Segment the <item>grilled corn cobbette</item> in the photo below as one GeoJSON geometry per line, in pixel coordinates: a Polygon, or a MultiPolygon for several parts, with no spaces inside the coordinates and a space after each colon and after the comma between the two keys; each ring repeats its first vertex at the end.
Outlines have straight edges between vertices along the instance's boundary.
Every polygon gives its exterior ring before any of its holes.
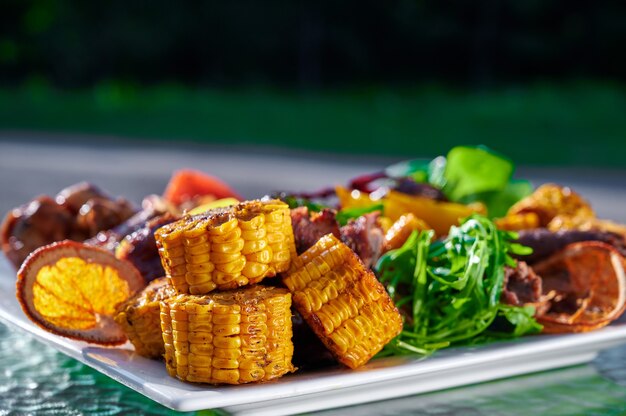
{"type": "Polygon", "coordinates": [[[156,231],[155,235],[160,256],[167,276],[179,294],[206,294],[216,289],[225,290],[259,282],[266,277],[273,276],[288,269],[292,258],[296,255],[294,239],[288,205],[278,200],[260,201],[260,200],[242,202],[235,206],[211,210],[199,215],[187,216],[156,231]]]}
{"type": "Polygon", "coordinates": [[[352,369],[364,364],[383,348],[390,340],[400,333],[402,326],[402,318],[386,291],[370,270],[366,268],[355,253],[332,234],[327,234],[292,263],[292,271],[283,281],[292,293],[295,306],[320,339],[340,362],[352,369]]]}
{"type": "Polygon", "coordinates": [[[291,361],[293,354],[291,315],[291,294],[285,289],[258,286],[253,286],[243,289],[201,296],[189,295],[180,295],[161,302],[161,321],[165,350],[165,358],[168,374],[185,381],[218,384],[238,384],[275,379],[294,370],[291,361]]]}
{"type": "Polygon", "coordinates": [[[160,301],[176,295],[176,292],[165,277],[153,281],[139,293],[128,300],[118,307],[118,312],[114,320],[119,324],[139,355],[149,358],[158,358],[162,356],[164,352],[164,345],[160,325],[160,301]]]}

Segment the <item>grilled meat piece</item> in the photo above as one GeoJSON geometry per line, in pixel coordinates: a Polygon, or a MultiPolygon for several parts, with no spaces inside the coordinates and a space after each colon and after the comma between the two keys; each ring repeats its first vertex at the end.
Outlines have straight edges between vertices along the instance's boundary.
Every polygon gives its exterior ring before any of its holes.
{"type": "Polygon", "coordinates": [[[172,213],[172,215],[178,215],[171,206],[160,202],[158,197],[152,195],[145,198],[142,204],[142,210],[141,210],[120,224],[107,230],[101,231],[91,238],[84,242],[87,244],[97,246],[113,252],[124,238],[129,235],[145,226],[146,222],[166,213],[172,213]]]}
{"type": "Polygon", "coordinates": [[[130,203],[122,198],[115,201],[99,197],[89,199],[85,204],[84,203],[81,207],[76,218],[76,222],[79,228],[89,237],[93,237],[101,230],[107,230],[122,223],[132,216],[135,212],[130,203]]]}
{"type": "Polygon", "coordinates": [[[69,211],[47,196],[41,196],[25,205],[17,208],[8,213],[0,229],[0,243],[7,258],[18,268],[27,256],[37,248],[54,242],[66,239],[73,239],[80,240],[83,235],[77,231],[74,218],[69,211]]]}
{"type": "Polygon", "coordinates": [[[586,241],[600,241],[614,246],[622,255],[626,255],[626,242],[623,236],[609,232],[599,231],[564,230],[553,232],[544,228],[529,230],[522,230],[518,232],[519,237],[518,242],[533,249],[533,253],[529,255],[520,257],[529,264],[533,264],[546,258],[562,249],[571,243],[586,241]]]}
{"type": "Polygon", "coordinates": [[[537,315],[543,314],[550,307],[549,298],[543,295],[542,280],[526,262],[518,261],[517,266],[513,268],[507,266],[505,269],[505,276],[501,301],[503,303],[518,306],[522,306],[530,304],[535,306],[537,315]]]}
{"type": "Polygon", "coordinates": [[[87,182],[81,182],[67,187],[60,191],[55,197],[56,203],[62,206],[71,212],[72,214],[77,215],[81,207],[91,199],[96,198],[102,198],[111,199],[96,186],[87,182]]]}
{"type": "Polygon", "coordinates": [[[339,225],[335,219],[336,211],[329,209],[325,209],[317,213],[310,213],[307,207],[299,207],[291,210],[292,225],[298,254],[302,253],[312,246],[324,235],[331,233],[337,237],[340,237],[339,225]]]}
{"type": "Polygon", "coordinates": [[[18,268],[26,257],[38,247],[62,240],[82,241],[95,235],[98,231],[111,228],[123,222],[133,214],[134,210],[129,202],[123,199],[112,199],[92,185],[86,183],[82,183],[65,188],[53,199],[47,196],[41,196],[26,204],[9,212],[0,228],[0,244],[8,259],[18,268]]]}
{"type": "Polygon", "coordinates": [[[324,235],[331,234],[339,238],[354,251],[368,268],[374,264],[382,252],[384,241],[384,233],[377,221],[379,213],[370,213],[349,221],[346,225],[340,228],[336,218],[336,211],[329,209],[325,209],[319,212],[310,212],[307,207],[299,207],[291,210],[291,215],[297,252],[301,254],[315,244],[324,235]]]}
{"type": "Polygon", "coordinates": [[[128,260],[136,267],[147,282],[149,282],[161,276],[165,275],[158,252],[154,235],[155,231],[162,226],[177,220],[177,217],[167,212],[166,214],[156,217],[146,222],[142,227],[128,235],[120,242],[115,252],[117,258],[128,260]]]}
{"type": "Polygon", "coordinates": [[[382,252],[385,239],[382,228],[377,224],[377,219],[380,214],[377,212],[372,212],[361,216],[355,219],[350,220],[345,226],[341,227],[340,232],[342,241],[355,252],[359,256],[366,267],[369,268],[377,261],[382,252]]]}

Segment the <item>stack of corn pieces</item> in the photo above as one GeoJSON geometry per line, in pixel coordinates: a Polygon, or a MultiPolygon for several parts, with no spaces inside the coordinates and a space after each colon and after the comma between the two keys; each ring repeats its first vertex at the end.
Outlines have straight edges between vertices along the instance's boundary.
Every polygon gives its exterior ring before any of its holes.
{"type": "Polygon", "coordinates": [[[331,235],[325,236],[298,258],[296,254],[289,207],[280,200],[254,200],[192,216],[186,216],[157,230],[155,236],[166,277],[155,282],[121,306],[116,320],[124,329],[138,354],[151,358],[164,356],[168,373],[184,381],[217,384],[237,384],[272,380],[295,370],[291,362],[293,353],[291,312],[292,296],[294,305],[338,361],[352,368],[363,365],[402,330],[401,316],[383,287],[352,250],[331,235]],[[281,274],[286,289],[257,285],[263,279],[281,274]]]}
{"type": "Polygon", "coordinates": [[[212,210],[202,214],[187,217],[158,229],[155,233],[156,242],[166,275],[179,295],[161,302],[160,319],[167,369],[169,374],[185,381],[219,384],[237,384],[274,379],[294,370],[291,361],[293,353],[291,318],[291,294],[284,289],[255,286],[262,280],[287,270],[296,254],[289,207],[280,200],[248,201],[234,206],[212,210]]]}

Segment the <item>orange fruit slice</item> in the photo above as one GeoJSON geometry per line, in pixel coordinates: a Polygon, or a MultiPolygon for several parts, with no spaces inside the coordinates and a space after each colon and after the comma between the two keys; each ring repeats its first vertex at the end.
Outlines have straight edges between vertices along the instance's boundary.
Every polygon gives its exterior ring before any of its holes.
{"type": "Polygon", "coordinates": [[[117,306],[145,286],[144,279],[131,263],[115,258],[113,254],[102,249],[71,241],[64,241],[41,247],[33,252],[24,262],[18,272],[18,279],[16,285],[18,299],[26,315],[36,324],[48,331],[66,337],[104,345],[118,345],[126,342],[126,337],[113,318],[117,306]]]}
{"type": "Polygon", "coordinates": [[[542,278],[544,293],[551,293],[552,298],[551,305],[545,314],[536,318],[544,327],[543,333],[584,332],[606,326],[622,314],[626,306],[626,278],[624,257],[612,246],[599,242],[581,242],[568,245],[561,251],[532,267],[542,278]]]}

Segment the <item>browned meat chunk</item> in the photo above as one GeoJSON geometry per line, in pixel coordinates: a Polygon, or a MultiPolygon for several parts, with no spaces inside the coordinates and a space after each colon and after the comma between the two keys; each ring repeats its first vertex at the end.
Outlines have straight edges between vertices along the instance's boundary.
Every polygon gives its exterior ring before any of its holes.
{"type": "Polygon", "coordinates": [[[124,222],[135,213],[130,203],[123,199],[119,199],[115,201],[98,197],[88,200],[80,209],[76,218],[77,224],[88,237],[93,237],[101,230],[107,230],[124,222]]]}
{"type": "Polygon", "coordinates": [[[533,252],[527,256],[523,256],[523,260],[530,264],[533,264],[546,258],[566,247],[568,244],[583,241],[600,241],[614,246],[621,254],[626,256],[626,242],[622,236],[617,234],[601,231],[564,230],[553,232],[544,228],[518,231],[519,237],[518,242],[533,249],[533,252]]]}
{"type": "Polygon", "coordinates": [[[349,221],[346,225],[340,228],[336,218],[336,212],[331,209],[325,209],[319,212],[310,213],[307,207],[299,207],[291,210],[292,223],[297,251],[300,254],[312,246],[324,235],[332,234],[339,238],[357,254],[368,268],[372,266],[382,253],[384,241],[384,233],[377,220],[379,213],[370,213],[349,221]]]}
{"type": "Polygon", "coordinates": [[[542,281],[541,277],[536,274],[532,268],[522,261],[518,261],[517,268],[512,268],[507,266],[505,270],[505,276],[503,290],[501,297],[501,302],[507,304],[518,306],[522,306],[531,304],[535,306],[537,315],[543,314],[549,307],[549,299],[543,296],[542,281]]]}
{"type": "Polygon", "coordinates": [[[0,228],[0,244],[6,256],[18,268],[25,258],[37,248],[57,241],[66,240],[82,241],[93,236],[98,232],[118,225],[126,220],[134,214],[134,210],[129,202],[123,199],[113,200],[93,186],[85,183],[81,183],[67,188],[62,191],[53,199],[46,196],[39,197],[21,207],[12,210],[6,217],[0,228]]]}
{"type": "Polygon", "coordinates": [[[98,198],[105,198],[109,199],[106,194],[94,185],[87,182],[82,182],[67,187],[60,191],[55,198],[57,203],[70,211],[72,214],[77,215],[82,206],[91,199],[98,198]]]}
{"type": "Polygon", "coordinates": [[[154,236],[154,232],[162,226],[170,223],[178,219],[173,215],[168,213],[150,220],[142,227],[128,235],[121,241],[116,251],[116,257],[130,261],[136,267],[147,282],[149,282],[161,276],[165,275],[158,252],[154,236]]]}
{"type": "Polygon", "coordinates": [[[58,205],[50,197],[42,196],[21,207],[15,209],[8,213],[2,225],[0,232],[0,238],[3,250],[7,257],[15,266],[19,267],[26,257],[38,247],[57,241],[72,237],[80,239],[81,234],[77,233],[73,216],[64,208],[58,205]]]}
{"type": "Polygon", "coordinates": [[[127,236],[135,232],[145,226],[146,222],[164,214],[169,213],[178,217],[178,212],[170,205],[164,204],[160,197],[150,195],[143,200],[141,210],[129,218],[125,221],[114,227],[100,232],[93,237],[84,242],[87,244],[94,245],[110,251],[115,251],[120,242],[127,236]]]}
{"type": "Polygon", "coordinates": [[[335,218],[335,211],[330,209],[325,209],[319,212],[310,213],[307,207],[299,207],[291,210],[292,227],[294,232],[296,247],[298,254],[302,253],[312,246],[324,235],[331,233],[340,238],[340,233],[339,226],[335,218]]]}
{"type": "Polygon", "coordinates": [[[383,231],[377,221],[379,214],[378,212],[373,212],[361,216],[355,219],[350,220],[345,226],[341,227],[340,232],[342,241],[356,253],[361,259],[366,267],[370,268],[377,261],[381,254],[385,240],[383,231]]]}

